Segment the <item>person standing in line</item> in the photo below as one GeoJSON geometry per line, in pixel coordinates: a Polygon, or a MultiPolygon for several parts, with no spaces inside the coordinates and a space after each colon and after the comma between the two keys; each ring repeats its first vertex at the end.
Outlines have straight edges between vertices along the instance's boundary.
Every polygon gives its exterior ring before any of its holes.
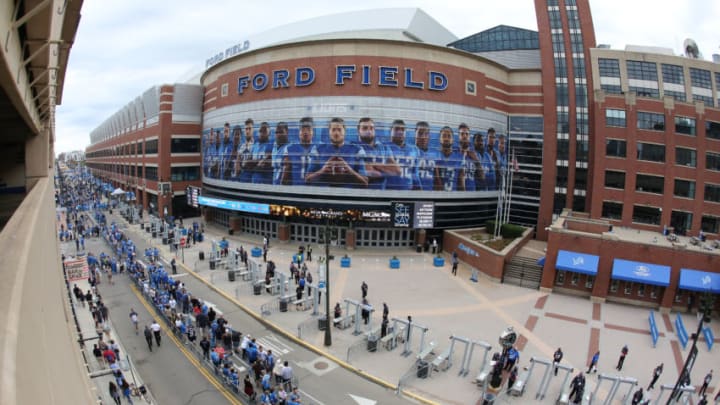
{"type": "Polygon", "coordinates": [[[152,335],[151,329],[146,325],[144,329],[144,335],[148,345],[149,350],[152,352],[152,348],[153,344],[152,335]]]}
{"type": "Polygon", "coordinates": [[[554,370],[554,375],[557,376],[558,371],[558,367],[557,367],[562,360],[562,359],[564,355],[560,347],[555,352],[553,356],[554,370]]]}
{"type": "Polygon", "coordinates": [[[587,371],[585,372],[589,375],[591,371],[597,373],[597,364],[599,360],[600,351],[597,351],[593,356],[590,363],[587,371]]]}
{"type": "Polygon", "coordinates": [[[664,363],[662,363],[659,365],[654,369],[652,378],[647,390],[648,391],[654,388],[655,383],[656,383],[663,371],[664,363]]]}
{"type": "Polygon", "coordinates": [[[621,351],[616,368],[616,370],[621,371],[626,357],[629,351],[627,345],[624,345],[621,351]]]}
{"type": "Polygon", "coordinates": [[[568,398],[575,403],[579,403],[584,393],[584,387],[586,382],[584,374],[581,372],[574,377],[571,383],[571,390],[570,394],[568,398]]]}
{"type": "Polygon", "coordinates": [[[367,296],[368,290],[368,285],[363,281],[361,287],[362,297],[364,300],[367,296]]]}
{"type": "Polygon", "coordinates": [[[292,380],[293,372],[292,367],[290,366],[288,361],[283,362],[283,369],[282,367],[281,375],[283,379],[283,384],[286,388],[286,390],[290,390],[292,385],[291,380],[292,380]]]}
{"type": "Polygon", "coordinates": [[[130,404],[132,405],[133,403],[131,396],[131,391],[129,383],[123,377],[122,382],[121,388],[123,392],[123,395],[130,404]]]}
{"type": "Polygon", "coordinates": [[[161,343],[161,328],[159,324],[154,319],[151,325],[151,328],[153,332],[157,346],[160,347],[161,343]]]}
{"type": "Polygon", "coordinates": [[[643,393],[643,389],[641,386],[633,395],[631,404],[634,405],[639,405],[642,400],[644,395],[643,393]]]}
{"type": "Polygon", "coordinates": [[[108,389],[111,397],[115,403],[116,405],[120,405],[121,403],[121,399],[119,391],[117,386],[113,381],[109,381],[108,389]]]}
{"type": "Polygon", "coordinates": [[[710,382],[711,382],[713,374],[713,370],[711,369],[706,375],[704,378],[703,383],[699,391],[698,395],[701,397],[705,394],[710,382]]]}
{"type": "Polygon", "coordinates": [[[384,320],[387,320],[388,318],[389,312],[389,308],[388,306],[384,301],[383,306],[383,313],[382,315],[384,320]]]}
{"type": "Polygon", "coordinates": [[[312,246],[309,244],[308,243],[307,250],[307,259],[308,261],[312,261],[312,246]]]}

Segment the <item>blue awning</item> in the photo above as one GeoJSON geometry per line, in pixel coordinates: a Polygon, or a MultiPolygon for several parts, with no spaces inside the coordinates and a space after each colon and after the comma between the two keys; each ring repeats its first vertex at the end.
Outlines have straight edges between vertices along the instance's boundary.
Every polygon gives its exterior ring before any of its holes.
{"type": "Polygon", "coordinates": [[[696,270],[681,268],[679,288],[694,291],[703,292],[720,293],[720,274],[707,272],[696,270]]]}
{"type": "Polygon", "coordinates": [[[542,257],[537,260],[537,264],[541,266],[544,266],[546,257],[544,256],[542,257]]]}
{"type": "Polygon", "coordinates": [[[611,279],[661,286],[668,286],[670,279],[670,267],[661,265],[638,262],[630,261],[619,259],[614,259],[611,279]]]}
{"type": "Polygon", "coordinates": [[[559,250],[556,262],[556,269],[561,270],[585,274],[593,276],[597,274],[597,270],[599,261],[599,256],[584,253],[580,253],[571,251],[559,250]]]}

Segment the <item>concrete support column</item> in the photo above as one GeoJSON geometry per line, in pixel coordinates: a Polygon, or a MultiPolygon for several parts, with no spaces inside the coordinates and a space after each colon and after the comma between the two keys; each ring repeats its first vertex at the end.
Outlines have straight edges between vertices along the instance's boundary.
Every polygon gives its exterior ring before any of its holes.
{"type": "Polygon", "coordinates": [[[25,143],[25,183],[26,191],[31,190],[37,182],[39,178],[47,177],[49,172],[49,157],[50,147],[48,130],[43,130],[37,135],[28,137],[25,143]]]}
{"type": "Polygon", "coordinates": [[[278,225],[278,238],[280,242],[289,242],[290,238],[290,225],[286,223],[283,223],[278,225]]]}
{"type": "Polygon", "coordinates": [[[345,242],[345,246],[347,250],[354,250],[356,247],[356,230],[354,229],[349,229],[346,231],[345,242]]]}
{"type": "Polygon", "coordinates": [[[231,217],[229,221],[229,227],[233,232],[237,232],[241,231],[242,225],[242,218],[237,216],[233,217],[231,217]]]}
{"type": "Polygon", "coordinates": [[[425,244],[427,237],[427,233],[426,229],[418,229],[415,234],[416,244],[423,245],[425,244]]]}

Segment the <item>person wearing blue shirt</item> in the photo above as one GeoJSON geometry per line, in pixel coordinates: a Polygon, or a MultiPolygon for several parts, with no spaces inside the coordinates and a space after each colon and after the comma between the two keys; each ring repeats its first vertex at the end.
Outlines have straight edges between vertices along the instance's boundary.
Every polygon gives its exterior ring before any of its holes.
{"type": "Polygon", "coordinates": [[[268,122],[264,122],[260,125],[258,142],[253,145],[251,161],[247,164],[253,172],[252,181],[253,184],[272,184],[272,154],[273,144],[269,142],[270,128],[268,122]]]}
{"type": "Polygon", "coordinates": [[[416,124],[415,135],[415,143],[418,150],[417,172],[413,187],[416,190],[433,191],[434,189],[435,161],[440,158],[438,150],[429,150],[430,129],[428,122],[421,121],[416,124]]]}
{"type": "Polygon", "coordinates": [[[237,159],[235,163],[235,172],[240,182],[245,182],[250,183],[252,180],[253,171],[249,165],[249,163],[252,159],[252,152],[254,144],[253,127],[254,122],[252,119],[248,118],[245,122],[244,130],[245,140],[242,144],[238,146],[237,155],[237,159]]]}
{"type": "Polygon", "coordinates": [[[419,149],[414,145],[410,145],[406,144],[406,129],[404,121],[400,120],[396,120],[392,123],[391,132],[391,143],[389,146],[398,167],[398,174],[389,176],[387,182],[386,188],[390,190],[412,190],[414,187],[414,182],[418,175],[418,171],[419,149]]]}
{"type": "Polygon", "coordinates": [[[464,191],[477,191],[476,172],[478,169],[478,162],[479,160],[474,152],[470,150],[470,129],[468,125],[464,123],[461,123],[458,128],[460,151],[463,160],[462,163],[465,174],[465,178],[464,191]]]}
{"type": "Polygon", "coordinates": [[[451,127],[445,126],[440,131],[440,137],[441,149],[439,158],[435,163],[434,190],[438,191],[464,191],[464,170],[462,166],[462,154],[453,148],[453,133],[451,127]]]}
{"type": "Polygon", "coordinates": [[[382,190],[386,188],[387,180],[387,176],[392,175],[397,176],[400,172],[389,148],[385,145],[379,142],[376,138],[374,121],[368,117],[364,117],[359,120],[357,128],[359,141],[356,145],[363,149],[365,156],[365,169],[368,179],[368,188],[382,190]]]}
{"type": "Polygon", "coordinates": [[[312,151],[313,131],[313,119],[309,117],[303,117],[300,121],[299,143],[294,143],[287,146],[283,158],[283,169],[280,183],[284,185],[304,185],[306,176],[310,165],[310,152],[312,151]]]}
{"type": "Polygon", "coordinates": [[[207,138],[207,140],[204,152],[204,162],[205,176],[210,177],[210,178],[214,176],[214,165],[216,161],[217,148],[215,142],[215,131],[211,128],[207,138]]]}
{"type": "Polygon", "coordinates": [[[288,124],[285,122],[279,122],[276,127],[275,134],[275,144],[272,150],[271,157],[273,174],[272,183],[273,185],[277,185],[281,184],[281,180],[283,168],[283,159],[286,153],[286,149],[288,144],[288,124]]]}
{"type": "Polygon", "coordinates": [[[490,155],[485,149],[485,141],[481,133],[474,133],[473,140],[474,151],[477,158],[479,166],[475,173],[476,177],[476,190],[479,191],[495,190],[495,172],[490,155]]]}
{"type": "MultiPolygon", "coordinates": [[[[223,127],[223,135],[221,143],[218,149],[218,161],[217,178],[224,180],[229,177],[230,167],[230,163],[233,156],[234,143],[238,141],[233,141],[230,136],[231,130],[230,125],[227,121],[223,127]]],[[[239,141],[239,133],[237,136],[239,141]]]]}
{"type": "Polygon", "coordinates": [[[335,117],[330,121],[329,128],[330,144],[323,144],[315,146],[311,152],[311,165],[305,181],[309,184],[337,187],[368,187],[368,178],[365,171],[363,149],[355,145],[345,144],[346,127],[343,119],[335,117]]]}

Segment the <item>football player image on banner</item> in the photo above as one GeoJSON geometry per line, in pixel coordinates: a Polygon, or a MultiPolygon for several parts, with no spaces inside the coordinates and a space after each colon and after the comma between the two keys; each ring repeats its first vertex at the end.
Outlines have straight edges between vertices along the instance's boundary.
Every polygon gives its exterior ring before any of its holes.
{"type": "Polygon", "coordinates": [[[490,156],[485,149],[485,139],[481,133],[475,133],[473,136],[473,140],[474,152],[470,152],[469,154],[474,153],[473,159],[477,159],[473,162],[476,164],[475,177],[476,191],[485,191],[494,189],[495,185],[495,173],[490,156]]]}
{"type": "Polygon", "coordinates": [[[221,142],[218,148],[219,157],[218,164],[218,179],[225,180],[229,174],[230,164],[230,160],[233,154],[233,142],[230,137],[231,129],[230,124],[226,122],[223,127],[223,132],[221,142]]]}
{"type": "Polygon", "coordinates": [[[388,176],[393,175],[398,175],[400,171],[395,161],[389,148],[376,139],[375,128],[375,122],[370,118],[366,117],[360,119],[357,127],[359,143],[356,145],[363,149],[365,156],[365,169],[368,179],[368,188],[384,190],[386,187],[388,176]]]}
{"type": "Polygon", "coordinates": [[[244,122],[244,141],[238,148],[236,166],[236,171],[239,181],[248,183],[252,182],[252,175],[253,171],[250,167],[250,163],[252,160],[252,151],[254,144],[253,129],[253,120],[249,118],[244,122]]]}
{"type": "Polygon", "coordinates": [[[418,149],[417,178],[414,183],[415,190],[434,191],[435,163],[441,156],[437,150],[429,148],[430,140],[430,128],[428,122],[421,121],[416,124],[415,135],[415,143],[418,149]]]}
{"type": "Polygon", "coordinates": [[[252,179],[252,184],[272,184],[272,155],[273,145],[270,141],[270,125],[266,122],[262,122],[260,126],[258,141],[253,145],[251,161],[248,163],[249,167],[253,172],[252,179]]]}
{"type": "Polygon", "coordinates": [[[332,118],[328,127],[330,143],[315,146],[311,152],[311,166],[305,180],[308,184],[338,187],[367,187],[368,183],[364,162],[365,157],[363,149],[357,146],[345,143],[346,131],[344,120],[340,118],[332,118]]]}
{"type": "Polygon", "coordinates": [[[391,142],[389,146],[399,169],[397,174],[389,176],[387,182],[387,189],[392,190],[412,190],[418,175],[418,161],[419,153],[418,148],[414,145],[406,144],[406,128],[403,120],[396,120],[392,122],[391,133],[391,142]]]}
{"type": "Polygon", "coordinates": [[[281,184],[281,179],[283,168],[283,158],[286,154],[286,149],[289,140],[288,135],[289,128],[287,122],[281,122],[277,124],[275,134],[275,144],[273,147],[272,151],[273,185],[277,185],[281,184]]]}
{"type": "Polygon", "coordinates": [[[468,125],[464,123],[461,123],[458,128],[459,144],[459,151],[462,157],[463,167],[465,173],[464,180],[464,191],[476,191],[476,179],[477,159],[474,152],[470,150],[470,129],[468,125]]]}
{"type": "Polygon", "coordinates": [[[293,143],[286,146],[283,158],[283,170],[281,178],[281,184],[286,185],[305,185],[305,178],[308,173],[308,169],[310,165],[310,153],[313,147],[313,138],[314,134],[313,119],[309,117],[303,117],[300,121],[299,143],[293,143]]]}
{"type": "Polygon", "coordinates": [[[437,191],[464,191],[464,173],[462,155],[453,147],[454,137],[451,127],[445,126],[440,131],[440,135],[441,149],[439,158],[435,163],[435,168],[434,189],[437,191]]]}

